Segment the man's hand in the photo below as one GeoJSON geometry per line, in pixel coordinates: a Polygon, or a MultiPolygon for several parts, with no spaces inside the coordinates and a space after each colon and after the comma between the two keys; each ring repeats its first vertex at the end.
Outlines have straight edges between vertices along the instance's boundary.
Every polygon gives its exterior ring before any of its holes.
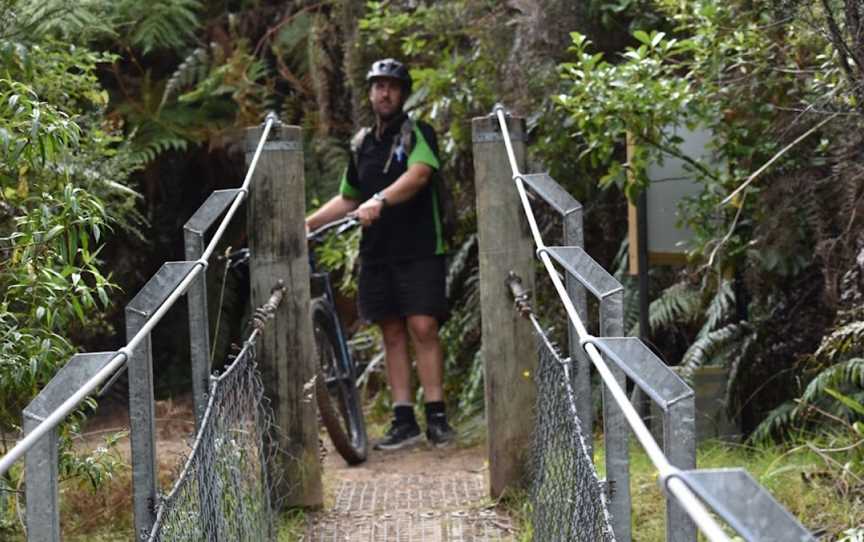
{"type": "Polygon", "coordinates": [[[384,202],[374,198],[370,198],[362,204],[352,213],[360,222],[365,227],[370,225],[379,218],[380,218],[381,212],[384,206],[384,202]]]}

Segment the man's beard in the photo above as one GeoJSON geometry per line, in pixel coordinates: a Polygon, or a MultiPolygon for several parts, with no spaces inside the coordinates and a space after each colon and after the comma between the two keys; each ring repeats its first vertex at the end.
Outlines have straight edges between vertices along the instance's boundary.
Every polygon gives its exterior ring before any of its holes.
{"type": "Polygon", "coordinates": [[[373,105],[373,111],[379,121],[385,124],[397,118],[402,114],[404,102],[392,99],[382,103],[377,107],[373,105]]]}
{"type": "Polygon", "coordinates": [[[391,121],[398,117],[402,112],[401,106],[400,108],[396,108],[389,112],[376,112],[377,117],[383,122],[386,123],[391,121]]]}

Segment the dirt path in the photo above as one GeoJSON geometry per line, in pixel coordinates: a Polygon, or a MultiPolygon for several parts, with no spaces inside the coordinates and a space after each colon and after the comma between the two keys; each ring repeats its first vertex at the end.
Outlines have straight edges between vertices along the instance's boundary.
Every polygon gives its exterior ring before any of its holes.
{"type": "Polygon", "coordinates": [[[304,540],[308,542],[326,541],[353,542],[444,542],[515,541],[510,520],[489,500],[487,491],[485,451],[483,447],[435,449],[423,444],[409,449],[390,452],[371,451],[367,463],[350,468],[332,449],[324,460],[325,510],[312,517],[304,540]]]}

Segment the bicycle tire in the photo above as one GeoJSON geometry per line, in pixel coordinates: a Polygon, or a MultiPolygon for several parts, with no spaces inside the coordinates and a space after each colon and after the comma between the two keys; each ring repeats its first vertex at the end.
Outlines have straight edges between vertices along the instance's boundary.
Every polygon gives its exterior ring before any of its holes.
{"type": "Polygon", "coordinates": [[[338,340],[336,329],[338,322],[334,311],[324,299],[315,299],[312,303],[311,313],[313,325],[313,332],[318,360],[318,374],[316,380],[316,400],[321,420],[336,450],[350,466],[365,462],[368,454],[368,441],[359,394],[355,385],[355,373],[352,360],[343,356],[338,340]]]}

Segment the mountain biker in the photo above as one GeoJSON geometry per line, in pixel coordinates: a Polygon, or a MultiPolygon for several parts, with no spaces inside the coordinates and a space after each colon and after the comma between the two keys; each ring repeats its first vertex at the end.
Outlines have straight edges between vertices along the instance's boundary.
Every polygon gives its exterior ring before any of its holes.
{"type": "Polygon", "coordinates": [[[310,231],[349,214],[355,215],[363,226],[361,241],[358,303],[361,317],[378,325],[382,333],[388,377],[394,405],[393,420],[385,436],[375,445],[376,449],[393,450],[421,440],[421,431],[414,414],[411,385],[411,366],[408,347],[410,338],[416,356],[418,377],[423,388],[428,442],[436,446],[446,445],[456,437],[447,421],[443,388],[443,351],[439,335],[439,324],[447,315],[445,284],[444,244],[433,172],[440,167],[435,133],[427,123],[411,121],[403,110],[412,82],[408,69],[396,59],[383,59],[373,63],[366,77],[375,126],[361,130],[352,140],[352,157],[341,181],[339,193],[305,220],[310,231]]]}

